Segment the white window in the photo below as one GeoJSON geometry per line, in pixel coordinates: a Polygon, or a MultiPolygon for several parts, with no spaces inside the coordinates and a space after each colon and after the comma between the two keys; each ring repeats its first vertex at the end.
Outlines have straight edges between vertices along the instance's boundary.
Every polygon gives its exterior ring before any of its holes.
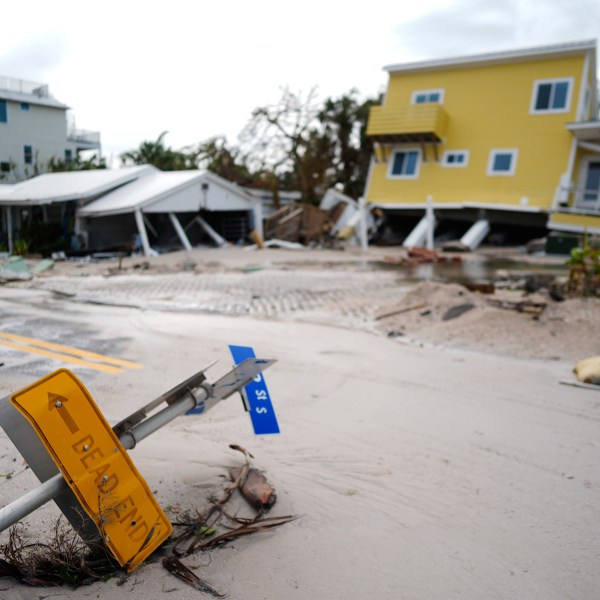
{"type": "Polygon", "coordinates": [[[402,150],[400,151],[395,151],[390,162],[390,165],[388,175],[389,178],[395,178],[414,179],[418,178],[420,163],[420,150],[402,150]]]}
{"type": "Polygon", "coordinates": [[[490,151],[487,171],[487,175],[502,176],[513,176],[516,171],[516,166],[518,153],[518,149],[494,149],[490,151]]]}
{"type": "Polygon", "coordinates": [[[413,104],[436,103],[442,103],[444,96],[444,89],[433,89],[431,90],[421,90],[412,92],[411,103],[413,104]]]}
{"type": "Polygon", "coordinates": [[[466,150],[450,150],[444,152],[442,163],[443,167],[459,168],[467,166],[469,157],[469,152],[466,150]]]}
{"type": "Polygon", "coordinates": [[[573,83],[573,78],[563,78],[561,79],[552,79],[535,81],[532,95],[530,113],[553,113],[568,112],[570,108],[573,83]]]}

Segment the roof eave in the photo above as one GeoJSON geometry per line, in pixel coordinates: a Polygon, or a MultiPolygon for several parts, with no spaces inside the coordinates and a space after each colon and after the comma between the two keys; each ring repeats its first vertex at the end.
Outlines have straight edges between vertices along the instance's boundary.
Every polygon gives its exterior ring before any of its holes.
{"type": "Polygon", "coordinates": [[[391,74],[397,73],[420,72],[455,68],[465,66],[470,67],[523,61],[537,59],[545,59],[576,55],[583,55],[589,52],[595,57],[596,45],[596,40],[585,40],[585,41],[515,50],[443,59],[391,65],[385,66],[384,70],[391,74]]]}

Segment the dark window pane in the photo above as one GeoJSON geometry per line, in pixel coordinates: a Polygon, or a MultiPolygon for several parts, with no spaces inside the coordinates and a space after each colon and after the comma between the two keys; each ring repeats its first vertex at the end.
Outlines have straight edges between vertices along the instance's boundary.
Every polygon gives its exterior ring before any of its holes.
{"type": "Polygon", "coordinates": [[[5,173],[6,173],[10,172],[10,163],[6,161],[7,162],[4,161],[0,162],[0,172],[5,173]]]}
{"type": "Polygon", "coordinates": [[[25,145],[24,148],[24,160],[25,164],[32,164],[33,160],[33,153],[32,146],[30,145],[25,145]]]}
{"type": "Polygon", "coordinates": [[[426,95],[422,94],[418,94],[415,99],[415,103],[426,103],[427,99],[426,95]]]}
{"type": "Polygon", "coordinates": [[[536,110],[545,110],[549,108],[550,104],[550,97],[552,88],[552,84],[542,84],[538,86],[538,90],[536,102],[535,107],[536,110]]]}
{"type": "Polygon", "coordinates": [[[22,110],[29,110],[30,108],[30,107],[29,103],[26,102],[22,102],[20,106],[22,110]]]}
{"type": "Polygon", "coordinates": [[[5,100],[0,100],[0,122],[7,122],[7,105],[5,100]]]}
{"type": "Polygon", "coordinates": [[[568,87],[568,82],[562,82],[555,84],[554,96],[552,104],[552,109],[562,109],[566,108],[567,101],[568,87]]]}
{"type": "Polygon", "coordinates": [[[413,175],[416,173],[416,169],[418,157],[418,153],[413,151],[407,154],[407,159],[405,169],[405,175],[413,175]]]}
{"type": "Polygon", "coordinates": [[[449,163],[450,164],[455,162],[455,158],[456,158],[454,154],[449,154],[447,158],[447,163],[449,163]]]}
{"type": "Polygon", "coordinates": [[[401,152],[395,152],[394,156],[392,168],[392,175],[401,175],[405,157],[405,154],[401,152]]]}
{"type": "Polygon", "coordinates": [[[588,201],[596,201],[599,199],[600,183],[600,162],[593,162],[589,164],[588,169],[583,200],[588,201]]]}
{"type": "Polygon", "coordinates": [[[464,163],[464,156],[463,154],[459,154],[457,155],[456,156],[456,162],[461,164],[464,163]]]}
{"type": "Polygon", "coordinates": [[[494,158],[493,167],[493,171],[500,172],[506,172],[510,171],[511,167],[512,159],[512,154],[496,154],[494,158]]]}

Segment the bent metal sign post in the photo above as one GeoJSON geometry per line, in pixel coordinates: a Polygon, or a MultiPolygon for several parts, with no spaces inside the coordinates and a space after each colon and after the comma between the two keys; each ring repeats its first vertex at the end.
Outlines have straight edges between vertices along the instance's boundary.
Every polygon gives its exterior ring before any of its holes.
{"type": "Polygon", "coordinates": [[[89,393],[76,376],[66,369],[60,369],[10,397],[10,403],[29,421],[79,502],[102,536],[107,546],[121,565],[131,572],[152,553],[171,533],[173,527],[89,393]]]}

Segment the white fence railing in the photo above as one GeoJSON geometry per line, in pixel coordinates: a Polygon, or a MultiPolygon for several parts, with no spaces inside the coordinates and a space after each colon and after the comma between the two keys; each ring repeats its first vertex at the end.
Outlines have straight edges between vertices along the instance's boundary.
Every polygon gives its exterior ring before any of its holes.
{"type": "Polygon", "coordinates": [[[49,90],[47,85],[25,80],[10,77],[0,76],[0,89],[28,95],[35,95],[39,97],[49,97],[49,90]]]}

